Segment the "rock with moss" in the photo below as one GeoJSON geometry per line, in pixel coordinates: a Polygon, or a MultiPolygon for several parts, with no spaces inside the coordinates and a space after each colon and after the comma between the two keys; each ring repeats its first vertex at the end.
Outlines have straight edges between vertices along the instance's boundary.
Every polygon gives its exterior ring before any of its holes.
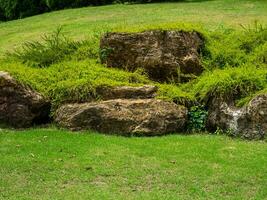
{"type": "Polygon", "coordinates": [[[158,86],[146,85],[144,86],[135,87],[129,86],[117,86],[113,87],[109,86],[105,86],[97,87],[96,90],[97,95],[99,95],[102,100],[121,99],[145,99],[154,98],[156,95],[157,90],[158,92],[158,86]]]}
{"type": "Polygon", "coordinates": [[[200,34],[196,32],[172,31],[166,31],[157,30],[153,31],[149,31],[138,33],[108,33],[102,37],[100,44],[101,52],[100,50],[100,55],[102,63],[106,63],[108,67],[116,67],[125,69],[131,71],[141,68],[146,72],[151,79],[160,82],[173,81],[180,82],[187,81],[201,74],[203,70],[200,60],[199,52],[203,46],[204,42],[200,34]]]}
{"type": "Polygon", "coordinates": [[[50,105],[49,100],[44,97],[40,94],[33,90],[31,88],[20,83],[10,76],[10,74],[6,72],[0,72],[0,124],[6,124],[13,127],[17,128],[21,128],[28,127],[35,123],[41,123],[46,121],[49,119],[50,105]]]}
{"type": "Polygon", "coordinates": [[[173,103],[154,99],[118,99],[112,100],[90,103],[76,104],[69,104],[61,106],[57,111],[55,115],[55,121],[61,126],[73,130],[94,130],[102,133],[117,134],[128,136],[128,135],[145,136],[151,136],[162,135],[170,133],[175,133],[184,131],[187,118],[187,110],[184,106],[179,106],[173,103]]]}
{"type": "Polygon", "coordinates": [[[246,139],[265,139],[267,132],[267,94],[262,94],[253,98],[249,103],[249,104],[241,108],[236,107],[233,102],[228,101],[228,102],[217,99],[213,101],[211,106],[209,110],[207,125],[209,130],[213,131],[218,128],[224,131],[230,133],[228,134],[239,136],[246,139]]]}

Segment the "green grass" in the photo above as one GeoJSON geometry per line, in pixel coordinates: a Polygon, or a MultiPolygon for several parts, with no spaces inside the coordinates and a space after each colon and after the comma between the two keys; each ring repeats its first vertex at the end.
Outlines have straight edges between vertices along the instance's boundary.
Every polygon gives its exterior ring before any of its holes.
{"type": "Polygon", "coordinates": [[[206,199],[254,199],[262,200],[267,198],[267,170],[266,166],[267,158],[267,146],[265,142],[250,142],[231,139],[223,136],[201,135],[173,135],[161,137],[145,138],[128,138],[117,136],[107,136],[89,132],[76,134],[51,128],[46,129],[33,129],[22,131],[0,130],[0,199],[68,199],[206,199]]]}
{"type": "Polygon", "coordinates": [[[228,99],[239,100],[252,94],[267,87],[267,82],[266,78],[267,76],[267,72],[266,68],[258,68],[254,66],[243,66],[236,68],[230,67],[222,70],[220,69],[213,70],[212,72],[207,72],[202,75],[196,82],[190,91],[200,100],[208,101],[210,97],[219,97],[223,98],[227,97],[228,99]]]}
{"type": "MultiPolygon", "coordinates": [[[[267,26],[267,0],[209,0],[190,2],[132,5],[114,5],[65,10],[14,21],[0,23],[0,70],[8,71],[21,82],[26,83],[38,91],[51,98],[54,108],[65,101],[87,101],[92,95],[96,99],[95,88],[104,85],[133,85],[154,84],[159,86],[158,97],[184,104],[197,100],[201,103],[213,95],[232,95],[239,100],[239,105],[244,105],[256,94],[266,93],[267,89],[267,56],[267,29],[261,30],[260,25],[267,26]],[[153,82],[139,72],[132,73],[116,69],[107,68],[99,63],[98,50],[100,35],[107,31],[123,31],[132,32],[155,28],[197,30],[203,34],[206,40],[207,47],[202,53],[202,58],[206,71],[194,81],[184,84],[161,84],[153,82]],[[16,60],[6,56],[3,52],[12,51],[28,40],[40,40],[42,35],[55,30],[61,25],[66,36],[79,41],[86,40],[71,56],[61,57],[55,63],[44,68],[38,68],[38,53],[31,64],[26,63],[32,52],[24,54],[26,61],[16,60]],[[260,22],[256,26],[252,25],[256,19],[260,22]],[[240,25],[246,26],[244,30],[240,25]]],[[[102,135],[90,132],[74,134],[67,131],[50,128],[18,131],[0,129],[0,199],[153,199],[253,199],[258,200],[267,199],[267,148],[266,141],[244,141],[223,136],[201,135],[176,135],[148,138],[130,138],[102,135]]],[[[48,48],[44,62],[55,53],[48,48]]]]}
{"type": "Polygon", "coordinates": [[[116,86],[129,85],[136,86],[151,83],[147,78],[137,73],[132,73],[116,69],[110,69],[103,66],[98,63],[94,60],[88,59],[80,62],[74,61],[68,61],[53,65],[47,68],[37,68],[25,67],[25,65],[15,62],[7,63],[0,68],[2,70],[11,72],[14,77],[19,79],[20,81],[29,85],[34,89],[51,98],[54,106],[56,106],[60,103],[73,101],[78,102],[86,101],[91,98],[98,98],[95,89],[101,86],[116,86]]]}
{"type": "Polygon", "coordinates": [[[95,91],[97,87],[104,85],[127,85],[157,84],[159,88],[158,97],[184,104],[198,100],[202,103],[213,95],[218,96],[233,95],[237,101],[241,100],[239,105],[245,104],[260,91],[265,91],[267,87],[267,81],[266,77],[267,71],[267,12],[267,1],[257,1],[216,0],[212,1],[206,1],[171,3],[131,5],[115,5],[65,10],[0,24],[0,54],[9,50],[10,54],[1,54],[5,59],[0,59],[0,70],[8,71],[19,80],[52,99],[53,107],[57,107],[59,103],[70,101],[85,101],[96,96],[95,91]],[[168,84],[160,84],[154,83],[139,73],[132,73],[114,69],[109,69],[99,63],[99,42],[101,35],[108,31],[123,31],[130,32],[143,31],[149,29],[164,29],[197,30],[204,36],[206,45],[202,53],[203,64],[206,72],[191,83],[180,85],[176,83],[168,84]],[[79,39],[75,42],[69,38],[61,37],[56,34],[44,37],[43,34],[54,31],[62,24],[64,33],[67,37],[79,39]],[[27,43],[23,50],[17,49],[16,55],[12,57],[12,51],[23,42],[27,43]],[[29,38],[38,42],[27,42],[29,38]],[[45,69],[38,69],[38,67],[48,67],[45,69]],[[259,20],[256,24],[254,20],[259,20]]]}
{"type": "Polygon", "coordinates": [[[252,23],[256,20],[262,23],[267,23],[267,2],[264,0],[208,0],[206,1],[187,2],[175,3],[146,4],[136,5],[114,5],[98,7],[91,7],[79,9],[72,9],[44,14],[37,16],[5,23],[0,23],[0,52],[12,49],[27,40],[39,38],[41,34],[49,32],[55,29],[58,25],[64,26],[64,31],[69,35],[77,39],[85,38],[100,31],[132,26],[154,25],[162,23],[187,23],[202,24],[211,30],[223,27],[230,27],[241,28],[239,24],[247,25],[252,23]]]}

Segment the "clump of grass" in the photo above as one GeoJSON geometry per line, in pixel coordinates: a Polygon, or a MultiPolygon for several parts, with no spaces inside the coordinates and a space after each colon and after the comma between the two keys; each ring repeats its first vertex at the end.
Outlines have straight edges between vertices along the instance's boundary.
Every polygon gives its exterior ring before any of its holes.
{"type": "Polygon", "coordinates": [[[236,105],[239,107],[241,107],[248,104],[252,99],[259,95],[263,94],[267,94],[267,85],[264,87],[265,88],[259,91],[256,91],[256,92],[250,95],[240,99],[237,101],[236,100],[236,105]]]}
{"type": "Polygon", "coordinates": [[[74,41],[66,37],[62,32],[62,28],[60,27],[50,34],[44,35],[42,36],[40,41],[29,41],[24,43],[20,48],[16,49],[12,52],[8,52],[7,55],[9,57],[14,58],[19,61],[30,66],[37,67],[46,67],[59,62],[69,57],[76,52],[82,47],[88,45],[88,41],[74,41]]]}
{"type": "Polygon", "coordinates": [[[132,33],[141,32],[149,30],[176,30],[187,31],[191,32],[194,31],[201,32],[201,33],[205,32],[205,29],[203,25],[198,23],[188,23],[176,22],[160,23],[156,22],[158,23],[148,24],[136,24],[129,27],[130,26],[125,26],[124,24],[120,26],[117,26],[111,29],[109,29],[109,33],[110,31],[115,32],[125,32],[132,33]]]}
{"type": "Polygon", "coordinates": [[[95,92],[95,88],[103,86],[121,86],[125,85],[138,86],[152,83],[145,76],[138,73],[133,73],[111,68],[107,68],[98,63],[96,60],[90,59],[77,62],[76,60],[65,61],[57,64],[54,64],[47,68],[39,68],[25,67],[25,65],[14,62],[10,62],[0,65],[0,70],[7,71],[11,73],[14,77],[23,83],[29,85],[34,89],[40,92],[51,99],[54,108],[63,103],[70,102],[82,102],[97,98],[97,94],[95,92]]]}
{"type": "Polygon", "coordinates": [[[264,67],[258,68],[250,64],[243,66],[234,68],[232,67],[228,67],[224,69],[217,69],[213,71],[204,73],[196,82],[193,86],[192,91],[193,95],[199,100],[203,101],[207,101],[211,98],[217,97],[220,98],[225,98],[235,100],[237,100],[250,95],[267,87],[267,69],[264,67]]]}
{"type": "Polygon", "coordinates": [[[205,51],[203,55],[203,61],[205,65],[206,69],[212,70],[218,68],[222,69],[228,67],[228,66],[235,67],[241,66],[247,63],[252,63],[255,65],[260,65],[264,63],[266,64],[267,42],[267,27],[266,27],[256,22],[253,26],[247,26],[249,27],[242,26],[243,30],[224,29],[210,33],[211,34],[206,34],[207,39],[206,42],[207,42],[205,51]]]}
{"type": "Polygon", "coordinates": [[[262,63],[266,65],[267,65],[267,42],[263,43],[264,44],[257,46],[259,47],[256,47],[253,53],[254,54],[251,54],[250,58],[250,62],[253,63],[262,63]]]}
{"type": "Polygon", "coordinates": [[[157,98],[169,101],[172,101],[178,104],[181,104],[187,106],[194,104],[194,96],[189,92],[184,91],[182,88],[174,84],[158,84],[159,89],[157,98]]]}
{"type": "Polygon", "coordinates": [[[209,32],[201,27],[192,25],[172,24],[149,26],[124,27],[126,32],[134,32],[150,29],[169,29],[193,31],[194,30],[200,32],[204,38],[206,43],[204,50],[201,53],[203,64],[206,70],[201,76],[190,82],[185,84],[163,84],[155,83],[148,79],[141,71],[132,73],[116,69],[107,68],[98,63],[99,53],[99,39],[104,32],[100,31],[93,34],[87,39],[80,42],[76,42],[66,38],[59,29],[51,35],[46,36],[41,42],[35,42],[29,43],[21,49],[9,54],[9,57],[17,58],[16,61],[10,60],[4,63],[0,63],[0,70],[8,71],[15,75],[19,80],[30,85],[38,91],[51,98],[55,107],[64,102],[81,102],[89,100],[91,98],[98,98],[95,92],[95,88],[102,85],[110,86],[129,85],[136,86],[146,84],[154,84],[159,85],[158,98],[173,101],[187,106],[196,105],[197,100],[203,103],[207,102],[212,97],[229,97],[242,103],[258,92],[267,88],[267,69],[266,65],[267,41],[267,29],[261,25],[245,30],[222,29],[209,32]],[[37,68],[27,67],[24,65],[37,66],[37,68]]]}
{"type": "Polygon", "coordinates": [[[257,47],[267,41],[267,27],[259,23],[257,22],[259,21],[255,21],[253,25],[244,26],[242,25],[240,26],[244,29],[245,37],[246,38],[242,38],[240,47],[246,51],[246,53],[250,53],[251,52],[257,47]]]}

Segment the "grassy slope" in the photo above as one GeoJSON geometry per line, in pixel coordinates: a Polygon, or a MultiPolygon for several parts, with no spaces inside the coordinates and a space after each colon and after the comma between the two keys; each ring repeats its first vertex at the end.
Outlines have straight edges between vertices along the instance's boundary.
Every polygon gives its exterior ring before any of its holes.
{"type": "MultiPolygon", "coordinates": [[[[57,199],[227,199],[267,199],[266,180],[267,143],[241,141],[219,136],[194,135],[190,136],[168,136],[160,138],[126,138],[93,134],[74,135],[67,132],[47,129],[48,130],[29,130],[21,132],[5,131],[0,131],[0,199],[57,199]]],[[[37,38],[43,33],[52,31],[59,25],[64,25],[66,33],[78,39],[113,28],[118,29],[126,27],[156,25],[160,23],[184,22],[201,23],[209,30],[220,29],[221,26],[240,28],[239,24],[249,24],[255,20],[267,23],[267,1],[225,0],[215,0],[190,3],[173,3],[138,5],[116,5],[68,10],[50,13],[25,19],[0,24],[0,54],[15,47],[26,40],[37,38]]],[[[124,84],[132,74],[111,70],[116,75],[112,80],[104,77],[112,72],[104,68],[86,61],[77,63],[73,61],[64,63],[44,69],[33,69],[17,63],[0,67],[17,72],[21,79],[33,85],[41,91],[46,91],[41,88],[48,87],[52,97],[56,93],[65,96],[72,96],[63,89],[70,88],[90,83],[97,84],[103,81],[110,84],[124,84]],[[97,78],[96,72],[102,74],[101,78],[97,78]]],[[[239,81],[244,79],[236,78],[246,73],[253,83],[252,68],[244,73],[239,73],[240,69],[229,69],[230,73],[225,73],[224,79],[230,84],[232,80],[239,81]]],[[[181,94],[175,86],[170,90],[170,85],[165,85],[165,92],[181,94]]],[[[216,86],[220,80],[212,77],[220,74],[216,72],[210,77],[216,86]]],[[[202,88],[204,95],[206,87],[196,84],[196,89],[202,88]]],[[[88,93],[85,87],[80,87],[83,92],[88,93]]],[[[258,81],[264,82],[263,78],[257,77],[258,81]]]]}
{"type": "Polygon", "coordinates": [[[37,38],[42,34],[54,30],[57,26],[62,25],[67,33],[76,38],[83,38],[98,31],[105,30],[116,27],[120,27],[164,23],[176,22],[202,23],[210,29],[215,29],[224,26],[240,27],[239,24],[249,24],[256,20],[267,23],[267,17],[266,13],[267,7],[267,1],[261,0],[213,0],[211,1],[200,1],[188,3],[170,3],[139,5],[115,5],[99,7],[93,7],[78,9],[74,9],[50,13],[21,20],[18,20],[0,24],[0,53],[7,49],[11,49],[18,45],[26,40],[37,38]]]}
{"type": "MultiPolygon", "coordinates": [[[[42,69],[36,70],[17,63],[8,64],[0,61],[0,70],[9,71],[20,80],[30,85],[35,89],[51,98],[54,102],[67,101],[69,97],[73,97],[73,101],[84,99],[90,93],[94,93],[94,88],[98,85],[128,85],[130,81],[127,77],[136,76],[132,74],[120,73],[117,78],[109,75],[115,73],[115,70],[104,69],[97,63],[99,34],[111,30],[121,30],[130,31],[141,30],[158,27],[167,29],[172,28],[176,28],[196,29],[202,32],[209,36],[209,47],[214,55],[209,60],[208,68],[224,68],[227,61],[230,66],[239,66],[241,62],[245,62],[260,57],[253,54],[258,51],[264,55],[267,50],[267,41],[265,45],[265,53],[262,49],[264,40],[255,39],[256,34],[249,38],[246,32],[240,32],[232,33],[226,28],[233,27],[236,29],[241,29],[240,24],[251,24],[254,20],[258,20],[264,24],[267,22],[267,16],[265,11],[267,7],[267,1],[245,1],[223,0],[216,0],[212,1],[200,1],[189,3],[170,3],[139,5],[115,5],[99,7],[93,7],[55,12],[20,20],[0,24],[0,55],[7,50],[11,50],[22,42],[40,37],[43,33],[53,31],[60,25],[64,25],[64,31],[75,38],[90,38],[92,42],[76,54],[84,58],[88,58],[87,54],[92,50],[94,52],[93,61],[86,60],[77,62],[75,54],[74,61],[64,62],[46,69],[42,69]],[[246,54],[244,50],[239,46],[247,46],[246,41],[253,47],[253,53],[246,54]],[[102,76],[96,76],[92,75],[101,71],[102,76]],[[199,24],[182,24],[183,22],[199,24]],[[125,75],[119,80],[118,80],[122,74],[125,75]],[[92,38],[88,36],[97,36],[92,38]],[[258,50],[254,50],[255,46],[258,50]]],[[[237,87],[232,84],[244,82],[246,86],[249,78],[249,85],[258,90],[264,89],[266,84],[264,78],[266,71],[261,70],[262,78],[256,86],[253,85],[256,74],[251,73],[255,68],[255,61],[247,67],[251,68],[245,73],[240,74],[240,78],[234,78],[227,69],[224,74],[224,80],[228,79],[226,84],[222,81],[218,84],[219,79],[213,79],[212,74],[204,74],[203,78],[199,77],[200,86],[206,85],[205,90],[201,90],[203,96],[215,90],[218,85],[220,86],[218,93],[225,91],[234,91],[237,87]],[[232,81],[232,79],[238,79],[238,81],[232,81]],[[206,84],[207,80],[211,81],[206,84]]],[[[185,91],[174,85],[161,85],[159,95],[159,97],[182,102],[186,99],[194,99],[199,90],[199,86],[191,91],[185,91]]],[[[236,70],[233,74],[237,74],[244,69],[242,68],[236,70]]],[[[246,87],[241,91],[247,91],[246,87]]],[[[139,81],[139,83],[144,83],[144,81],[139,81]]],[[[183,88],[193,88],[186,86],[183,88]]],[[[139,77],[144,80],[146,78],[139,77]]]]}
{"type": "Polygon", "coordinates": [[[17,132],[11,131],[0,131],[0,199],[98,199],[245,199],[267,199],[267,171],[266,167],[267,157],[267,148],[266,143],[241,141],[219,136],[198,135],[186,136],[172,136],[148,138],[128,138],[100,135],[92,133],[75,135],[65,131],[57,131],[53,129],[34,129],[26,131],[17,132]]]}

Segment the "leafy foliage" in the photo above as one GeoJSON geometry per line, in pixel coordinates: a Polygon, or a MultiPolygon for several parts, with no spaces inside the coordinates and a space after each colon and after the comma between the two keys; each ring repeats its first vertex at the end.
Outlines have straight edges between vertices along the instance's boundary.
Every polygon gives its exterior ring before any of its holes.
{"type": "Polygon", "coordinates": [[[66,102],[83,102],[94,98],[98,98],[95,89],[102,86],[120,86],[125,85],[138,86],[152,82],[145,77],[137,73],[133,73],[111,68],[107,68],[101,65],[96,61],[92,59],[87,59],[79,62],[75,60],[64,61],[58,64],[54,64],[47,68],[39,68],[25,67],[25,65],[15,62],[9,62],[4,65],[0,65],[0,70],[7,71],[9,72],[20,81],[33,87],[34,89],[51,98],[54,109],[60,104],[66,102]]]}
{"type": "Polygon", "coordinates": [[[219,31],[216,31],[210,34],[206,34],[207,40],[207,46],[206,50],[203,55],[203,58],[206,65],[206,68],[210,70],[216,68],[220,68],[222,69],[229,66],[234,67],[241,66],[249,62],[253,62],[255,66],[262,63],[266,63],[266,56],[267,48],[266,50],[267,40],[267,27],[255,21],[253,25],[247,27],[243,26],[243,31],[238,31],[231,29],[226,28],[219,31]]]}
{"type": "Polygon", "coordinates": [[[208,72],[204,73],[201,77],[198,78],[193,86],[191,91],[197,99],[206,102],[212,97],[218,97],[223,98],[228,97],[226,98],[236,100],[250,95],[257,91],[261,90],[267,87],[267,71],[266,67],[258,68],[251,64],[246,64],[248,65],[232,68],[234,67],[228,67],[224,69],[218,69],[208,72]]]}
{"type": "Polygon", "coordinates": [[[108,55],[110,55],[113,51],[113,49],[111,48],[104,48],[102,49],[101,49],[99,53],[100,59],[105,61],[107,59],[108,55]]]}
{"type": "Polygon", "coordinates": [[[21,18],[28,16],[34,15],[46,11],[45,2],[45,0],[0,0],[0,8],[2,19],[8,19],[6,20],[21,18]]]}
{"type": "MultiPolygon", "coordinates": [[[[202,61],[206,69],[204,73],[191,82],[182,84],[178,84],[174,82],[171,84],[160,84],[147,79],[145,74],[138,72],[133,73],[107,68],[99,63],[99,56],[105,56],[110,50],[99,51],[99,40],[104,31],[99,31],[80,42],[67,38],[58,31],[46,36],[41,42],[36,41],[28,42],[28,46],[18,49],[14,52],[9,54],[8,58],[16,58],[0,61],[0,70],[9,71],[21,81],[30,85],[39,91],[51,98],[55,107],[62,102],[67,102],[71,101],[78,102],[86,101],[90,98],[97,98],[97,94],[95,94],[95,88],[102,85],[131,85],[136,86],[144,84],[152,84],[157,85],[159,89],[157,98],[173,101],[190,107],[198,102],[205,105],[211,97],[226,97],[231,98],[236,101],[238,105],[243,105],[249,101],[254,95],[261,91],[266,91],[267,85],[266,46],[267,48],[266,30],[263,26],[259,26],[245,30],[233,30],[225,29],[208,32],[203,27],[183,24],[177,25],[170,23],[171,24],[143,25],[139,25],[135,27],[125,27],[120,31],[135,32],[151,29],[177,29],[189,31],[194,30],[200,32],[204,36],[206,43],[205,49],[202,53],[202,61]],[[38,68],[26,67],[28,66],[34,66],[38,68]]],[[[118,27],[113,29],[117,31],[118,27]]]]}
{"type": "MultiPolygon", "coordinates": [[[[163,2],[166,0],[110,0],[0,0],[0,19],[4,19],[9,20],[21,18],[38,14],[49,11],[58,10],[66,8],[73,8],[89,6],[94,6],[110,4],[115,3],[144,3],[159,2],[163,2]]],[[[182,1],[180,0],[171,0],[174,1],[182,1]]]]}
{"type": "Polygon", "coordinates": [[[208,113],[205,109],[204,106],[194,106],[190,108],[190,110],[188,114],[189,119],[188,128],[189,131],[196,132],[204,131],[205,129],[206,121],[208,113]]]}
{"type": "Polygon", "coordinates": [[[73,41],[69,39],[62,34],[62,29],[58,28],[56,31],[49,35],[42,36],[41,41],[30,41],[23,44],[21,48],[17,49],[13,52],[9,52],[7,56],[12,57],[28,65],[35,67],[45,67],[63,60],[78,50],[82,46],[86,43],[85,42],[73,41]]]}

